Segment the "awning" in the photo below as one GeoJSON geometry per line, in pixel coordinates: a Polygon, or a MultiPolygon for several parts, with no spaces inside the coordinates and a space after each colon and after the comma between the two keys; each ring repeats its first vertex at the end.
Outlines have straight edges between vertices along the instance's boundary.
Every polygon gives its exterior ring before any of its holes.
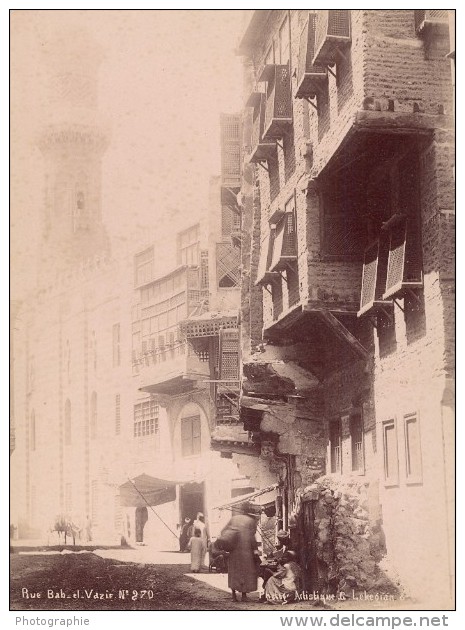
{"type": "Polygon", "coordinates": [[[250,501],[250,500],[274,490],[278,487],[279,483],[277,483],[260,490],[251,493],[238,496],[228,502],[218,506],[214,506],[213,510],[214,509],[228,509],[234,505],[238,505],[246,501],[250,501]]]}
{"type": "Polygon", "coordinates": [[[133,479],[128,481],[120,486],[120,502],[122,506],[129,507],[143,507],[148,505],[155,506],[174,501],[176,497],[176,482],[156,478],[145,474],[141,474],[133,479]]]}

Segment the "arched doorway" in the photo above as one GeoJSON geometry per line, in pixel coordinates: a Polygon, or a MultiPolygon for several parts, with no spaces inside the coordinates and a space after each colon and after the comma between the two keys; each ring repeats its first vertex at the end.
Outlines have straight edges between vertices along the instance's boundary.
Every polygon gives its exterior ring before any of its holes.
{"type": "Polygon", "coordinates": [[[135,528],[136,542],[143,542],[143,533],[144,527],[148,519],[148,512],[147,507],[137,507],[135,515],[135,528]]]}
{"type": "Polygon", "coordinates": [[[193,519],[195,519],[198,512],[205,513],[204,500],[204,482],[200,483],[191,483],[183,484],[180,489],[180,522],[182,523],[186,517],[193,519]]]}

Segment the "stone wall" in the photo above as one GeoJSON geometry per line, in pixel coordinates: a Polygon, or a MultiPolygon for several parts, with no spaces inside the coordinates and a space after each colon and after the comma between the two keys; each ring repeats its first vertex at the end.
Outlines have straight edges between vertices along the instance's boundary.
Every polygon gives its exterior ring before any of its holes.
{"type": "Polygon", "coordinates": [[[397,594],[399,585],[383,572],[379,565],[386,552],[384,535],[379,521],[374,520],[369,510],[369,484],[364,480],[347,480],[333,476],[321,477],[298,493],[299,501],[314,500],[315,543],[317,560],[319,587],[321,592],[339,593],[343,591],[347,596],[353,592],[370,591],[397,594]]]}

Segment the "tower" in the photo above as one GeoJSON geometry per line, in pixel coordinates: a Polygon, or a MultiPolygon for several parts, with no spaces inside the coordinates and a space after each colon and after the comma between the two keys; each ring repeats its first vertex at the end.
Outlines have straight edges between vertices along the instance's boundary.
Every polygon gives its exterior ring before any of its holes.
{"type": "Polygon", "coordinates": [[[109,249],[109,241],[102,222],[101,199],[101,159],[108,145],[108,133],[98,114],[97,103],[98,69],[103,59],[101,50],[85,31],[73,28],[44,44],[44,54],[48,75],[47,95],[49,108],[48,119],[39,136],[38,144],[45,161],[45,172],[43,226],[39,271],[42,279],[53,279],[53,274],[69,270],[90,258],[107,253],[109,249]]]}

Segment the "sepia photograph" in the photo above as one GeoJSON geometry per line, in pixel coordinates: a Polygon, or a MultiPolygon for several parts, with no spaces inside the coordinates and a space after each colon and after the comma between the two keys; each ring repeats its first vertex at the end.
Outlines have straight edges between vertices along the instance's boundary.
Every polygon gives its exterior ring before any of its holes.
{"type": "Polygon", "coordinates": [[[455,611],[455,10],[383,9],[18,9],[10,11],[10,248],[9,609],[23,614],[47,611],[305,611],[321,617],[361,611],[455,611]]]}

